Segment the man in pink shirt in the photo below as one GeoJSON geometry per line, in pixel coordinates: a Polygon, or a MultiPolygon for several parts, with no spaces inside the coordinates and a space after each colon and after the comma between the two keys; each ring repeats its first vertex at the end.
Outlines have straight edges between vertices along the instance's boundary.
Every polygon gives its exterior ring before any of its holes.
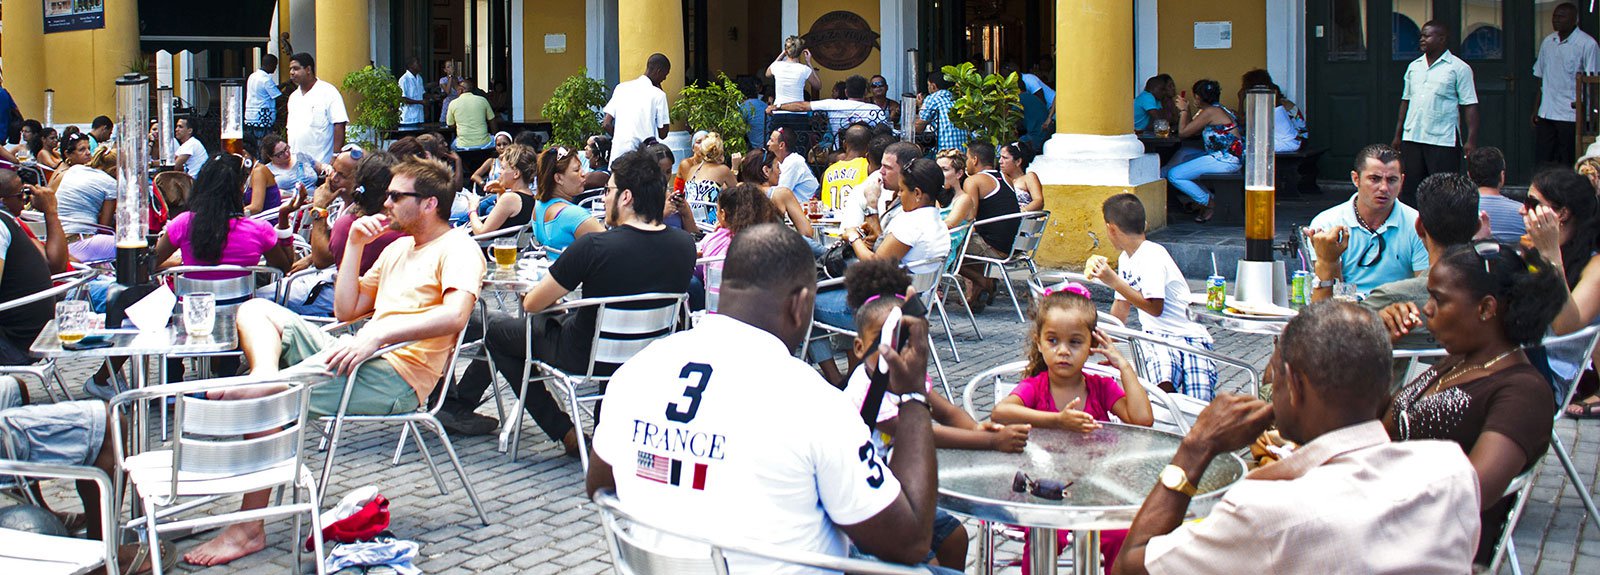
{"type": "Polygon", "coordinates": [[[1286,326],[1268,366],[1275,386],[1272,404],[1236,395],[1220,395],[1203,411],[1138,512],[1115,564],[1114,573],[1470,573],[1480,526],[1477,475],[1457,444],[1438,441],[1392,442],[1377,416],[1387,397],[1392,348],[1377,316],[1352,303],[1327,301],[1306,308],[1286,326]],[[1252,472],[1230,489],[1201,522],[1182,524],[1195,488],[1213,458],[1246,447],[1275,421],[1281,436],[1300,445],[1291,455],[1252,472]]]}

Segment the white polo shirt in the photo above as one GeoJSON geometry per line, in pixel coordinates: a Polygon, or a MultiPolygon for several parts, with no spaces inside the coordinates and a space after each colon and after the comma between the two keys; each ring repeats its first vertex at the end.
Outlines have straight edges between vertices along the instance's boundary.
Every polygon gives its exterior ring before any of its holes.
{"type": "MultiPolygon", "coordinates": [[[[626,512],[669,533],[658,538],[662,545],[674,546],[670,533],[717,539],[734,538],[762,541],[790,549],[846,556],[849,542],[837,525],[855,525],[878,514],[898,498],[902,487],[876,452],[856,406],[770,333],[727,316],[709,315],[695,328],[655,342],[622,366],[610,381],[604,413],[593,439],[594,452],[611,465],[621,505],[626,512]]],[[[730,572],[808,574],[822,571],[729,553],[730,572]]]]}
{"type": "Polygon", "coordinates": [[[188,140],[178,145],[175,151],[175,157],[179,155],[189,155],[183,167],[184,171],[192,177],[198,177],[200,170],[208,160],[208,152],[201,141],[196,137],[191,136],[188,140]]]}
{"type": "Polygon", "coordinates": [[[804,203],[815,197],[820,188],[820,184],[803,157],[797,153],[791,153],[781,161],[779,186],[788,188],[793,192],[799,202],[804,203]]]}
{"type": "Polygon", "coordinates": [[[614,118],[612,155],[613,159],[638,148],[645,139],[658,136],[659,127],[670,124],[670,113],[665,92],[655,86],[647,76],[642,75],[635,80],[619,83],[614,90],[612,97],[602,111],[614,118]]]}
{"type": "Polygon", "coordinates": [[[287,126],[288,142],[293,151],[306,154],[313,159],[325,163],[332,161],[335,150],[333,139],[334,125],[349,121],[340,92],[329,82],[319,79],[309,91],[293,89],[287,104],[287,126]]]}
{"type": "Polygon", "coordinates": [[[1445,51],[1430,66],[1426,55],[1420,56],[1409,65],[1405,73],[1402,99],[1410,101],[1403,127],[1402,140],[1454,148],[1458,143],[1459,106],[1478,104],[1472,68],[1449,51],[1445,51]]]}
{"type": "Polygon", "coordinates": [[[1532,73],[1542,80],[1541,97],[1538,113],[1539,117],[1556,121],[1575,122],[1576,75],[1582,73],[1593,73],[1600,69],[1600,49],[1595,40],[1580,29],[1574,29],[1564,41],[1554,31],[1542,41],[1532,73]]]}

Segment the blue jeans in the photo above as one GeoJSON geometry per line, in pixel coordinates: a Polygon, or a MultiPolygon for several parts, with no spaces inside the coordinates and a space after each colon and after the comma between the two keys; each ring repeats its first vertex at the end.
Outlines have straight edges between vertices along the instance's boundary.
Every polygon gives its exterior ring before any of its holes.
{"type": "MultiPolygon", "coordinates": [[[[814,319],[825,324],[854,331],[854,310],[847,305],[847,291],[841,286],[818,293],[815,299],[814,308],[814,319]]],[[[809,360],[813,363],[820,363],[831,359],[836,355],[829,337],[809,343],[808,352],[809,360]]]]}
{"type": "Polygon", "coordinates": [[[1219,160],[1210,155],[1202,155],[1170,168],[1164,176],[1169,183],[1197,203],[1210,205],[1211,193],[1204,187],[1192,180],[1204,175],[1238,173],[1242,168],[1242,164],[1239,160],[1225,161],[1219,160]]]}

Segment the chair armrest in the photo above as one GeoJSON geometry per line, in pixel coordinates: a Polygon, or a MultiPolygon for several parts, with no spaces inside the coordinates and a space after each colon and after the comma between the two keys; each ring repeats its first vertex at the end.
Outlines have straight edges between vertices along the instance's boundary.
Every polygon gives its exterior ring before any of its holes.
{"type": "Polygon", "coordinates": [[[330,333],[343,329],[348,328],[365,321],[371,318],[372,313],[370,312],[350,321],[340,322],[336,320],[333,323],[323,326],[323,331],[330,333]]]}
{"type": "Polygon", "coordinates": [[[117,561],[117,555],[120,532],[116,523],[115,515],[118,511],[114,498],[116,491],[109,476],[101,470],[95,467],[46,464],[0,459],[0,475],[11,475],[38,478],[68,479],[93,482],[97,488],[99,501],[101,530],[105,549],[105,573],[121,573],[117,561]]]}
{"type": "Polygon", "coordinates": [[[52,280],[66,282],[30,295],[0,303],[0,312],[6,311],[47,299],[53,299],[83,286],[100,275],[100,270],[89,269],[66,272],[52,276],[52,280]]]}
{"type": "Polygon", "coordinates": [[[1156,345],[1164,346],[1200,357],[1244,371],[1247,375],[1253,395],[1260,396],[1260,390],[1261,372],[1253,364],[1212,351],[1151,336],[1141,331],[1111,326],[1099,326],[1109,335],[1123,339],[1144,341],[1156,345]]]}
{"type": "Polygon", "coordinates": [[[532,312],[528,315],[536,315],[560,313],[591,307],[638,301],[675,298],[682,300],[686,298],[686,294],[662,293],[647,293],[624,296],[585,298],[552,306],[536,312],[532,312]]]}

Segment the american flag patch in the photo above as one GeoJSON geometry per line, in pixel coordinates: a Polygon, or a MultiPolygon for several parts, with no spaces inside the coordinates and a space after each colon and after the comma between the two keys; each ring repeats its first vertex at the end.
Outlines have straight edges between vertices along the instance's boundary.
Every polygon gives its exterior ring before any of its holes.
{"type": "Polygon", "coordinates": [[[669,485],[682,486],[684,479],[688,479],[690,488],[697,490],[704,490],[708,468],[706,464],[695,463],[690,466],[690,477],[684,478],[684,461],[677,460],[643,451],[638,451],[636,461],[636,475],[641,478],[669,485]]]}

